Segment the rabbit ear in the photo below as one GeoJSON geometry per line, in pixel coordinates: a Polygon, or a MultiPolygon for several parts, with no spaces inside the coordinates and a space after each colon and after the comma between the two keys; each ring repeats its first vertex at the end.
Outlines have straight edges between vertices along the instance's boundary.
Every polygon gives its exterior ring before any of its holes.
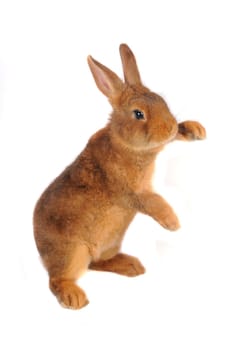
{"type": "Polygon", "coordinates": [[[133,53],[129,47],[125,44],[121,44],[120,47],[120,53],[123,67],[125,82],[126,82],[131,85],[137,84],[141,84],[141,80],[135,57],[133,53]]]}
{"type": "Polygon", "coordinates": [[[88,63],[93,76],[97,85],[97,86],[104,95],[108,97],[112,97],[120,92],[123,88],[124,84],[121,80],[116,74],[106,67],[97,61],[95,60],[90,56],[88,56],[88,63]]]}

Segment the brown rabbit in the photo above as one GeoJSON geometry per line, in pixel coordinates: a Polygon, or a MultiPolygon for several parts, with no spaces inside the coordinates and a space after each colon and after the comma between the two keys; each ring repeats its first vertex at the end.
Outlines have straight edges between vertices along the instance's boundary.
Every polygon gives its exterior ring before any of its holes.
{"type": "Polygon", "coordinates": [[[87,304],[88,300],[83,290],[75,283],[82,273],[89,269],[109,271],[128,276],[134,276],[145,273],[145,269],[138,259],[120,252],[122,240],[126,230],[137,212],[141,212],[150,216],[168,230],[177,230],[180,226],[178,218],[169,204],[158,194],[152,192],[151,179],[154,167],[154,162],[157,155],[167,143],[177,139],[186,140],[197,140],[205,138],[205,130],[198,122],[188,121],[178,124],[164,100],[158,95],[143,86],[133,53],[126,44],[121,44],[120,51],[124,74],[125,83],[112,71],[89,56],[88,63],[98,88],[109,100],[113,109],[110,120],[107,125],[92,136],[88,142],[86,147],[73,163],[66,168],[45,191],[37,203],[34,213],[34,231],[36,244],[49,275],[51,289],[63,306],[75,309],[81,308],[87,304]]]}

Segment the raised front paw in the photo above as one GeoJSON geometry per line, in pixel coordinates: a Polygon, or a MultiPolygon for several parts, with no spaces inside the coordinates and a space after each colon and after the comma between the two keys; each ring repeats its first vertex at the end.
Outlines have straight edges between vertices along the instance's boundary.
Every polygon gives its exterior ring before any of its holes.
{"type": "Polygon", "coordinates": [[[177,139],[190,141],[197,140],[202,140],[206,138],[206,132],[205,128],[198,122],[196,121],[185,121],[183,122],[178,124],[178,130],[177,139]]]}
{"type": "Polygon", "coordinates": [[[171,207],[166,207],[168,208],[164,208],[159,217],[157,220],[160,224],[162,226],[166,229],[173,231],[178,230],[180,227],[180,223],[178,218],[171,207]]]}

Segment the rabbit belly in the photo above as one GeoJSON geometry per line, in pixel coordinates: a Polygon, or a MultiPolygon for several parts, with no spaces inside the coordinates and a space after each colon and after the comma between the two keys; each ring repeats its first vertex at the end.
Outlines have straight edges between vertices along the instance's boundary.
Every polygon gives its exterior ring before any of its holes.
{"type": "Polygon", "coordinates": [[[128,210],[121,208],[117,206],[113,206],[109,208],[96,220],[91,232],[90,241],[92,241],[88,243],[91,255],[94,260],[98,260],[101,256],[105,256],[106,252],[113,250],[118,247],[120,250],[121,243],[125,233],[130,223],[134,217],[136,213],[132,210],[128,210]]]}
{"type": "Polygon", "coordinates": [[[37,247],[43,259],[51,259],[57,255],[62,256],[67,256],[67,252],[75,249],[75,246],[81,243],[87,246],[92,260],[97,260],[106,252],[115,247],[120,247],[125,231],[137,212],[133,209],[114,204],[108,202],[107,197],[99,198],[89,194],[86,196],[75,196],[71,199],[63,196],[56,196],[54,197],[45,195],[39,202],[36,208],[34,216],[34,230],[37,247]]]}

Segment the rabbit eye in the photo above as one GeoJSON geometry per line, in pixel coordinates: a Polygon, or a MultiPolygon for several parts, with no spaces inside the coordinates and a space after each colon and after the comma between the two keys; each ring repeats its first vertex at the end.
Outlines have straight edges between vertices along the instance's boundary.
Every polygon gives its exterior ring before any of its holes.
{"type": "Polygon", "coordinates": [[[144,115],[143,112],[142,112],[139,110],[134,110],[133,112],[135,117],[137,120],[141,120],[144,119],[144,115]]]}

